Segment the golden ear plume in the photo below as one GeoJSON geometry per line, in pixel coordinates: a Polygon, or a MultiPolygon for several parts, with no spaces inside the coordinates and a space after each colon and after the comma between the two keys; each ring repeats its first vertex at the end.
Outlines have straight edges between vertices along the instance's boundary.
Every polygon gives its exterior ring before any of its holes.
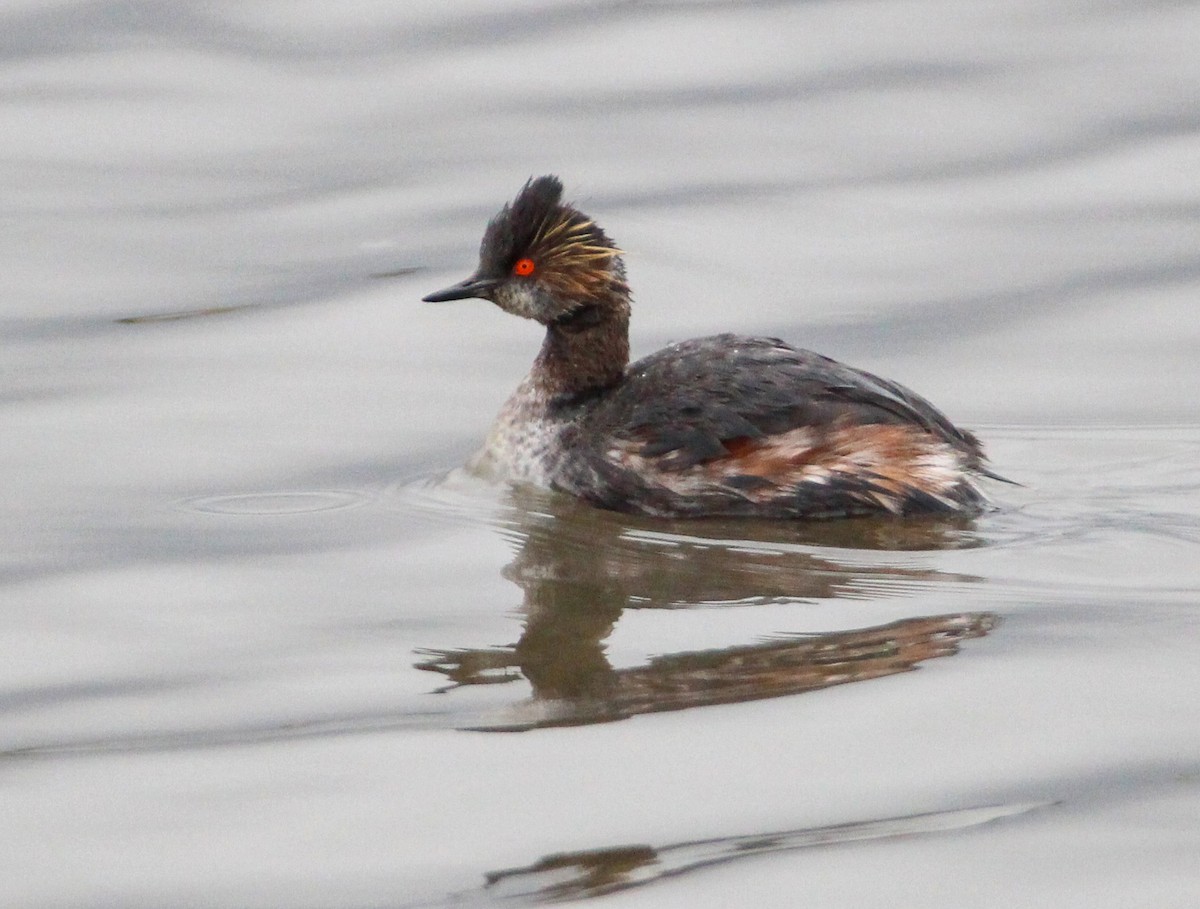
{"type": "Polygon", "coordinates": [[[622,254],[622,250],[612,246],[602,245],[595,242],[597,232],[593,220],[581,218],[571,208],[558,212],[558,217],[543,223],[535,236],[534,245],[541,249],[544,258],[561,267],[566,267],[610,260],[622,254]]]}

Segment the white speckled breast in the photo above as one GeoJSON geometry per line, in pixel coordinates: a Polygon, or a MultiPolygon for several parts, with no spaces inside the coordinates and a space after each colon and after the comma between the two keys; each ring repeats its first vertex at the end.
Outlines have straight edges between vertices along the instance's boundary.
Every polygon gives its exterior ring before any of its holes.
{"type": "Polygon", "coordinates": [[[528,376],[512,394],[494,421],[483,447],[474,455],[469,464],[470,469],[490,478],[525,482],[548,487],[555,467],[562,454],[562,434],[569,424],[565,420],[549,417],[546,397],[528,376]]]}

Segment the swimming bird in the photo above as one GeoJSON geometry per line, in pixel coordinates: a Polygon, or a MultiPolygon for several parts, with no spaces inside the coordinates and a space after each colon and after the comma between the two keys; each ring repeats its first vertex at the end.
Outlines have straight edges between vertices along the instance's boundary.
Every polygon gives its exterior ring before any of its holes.
{"type": "Polygon", "coordinates": [[[529,372],[504,405],[472,467],[487,476],[559,490],[602,508],[665,517],[745,516],[784,519],[830,518],[874,514],[976,513],[987,505],[979,478],[993,477],[976,436],[955,426],[928,401],[899,384],[773,338],[722,334],[679,342],[629,364],[631,293],[621,250],[595,221],[563,199],[563,185],[555,175],[533,178],[485,227],[476,270],[465,280],[422,298],[430,303],[478,297],[545,326],[545,338],[529,372]]]}

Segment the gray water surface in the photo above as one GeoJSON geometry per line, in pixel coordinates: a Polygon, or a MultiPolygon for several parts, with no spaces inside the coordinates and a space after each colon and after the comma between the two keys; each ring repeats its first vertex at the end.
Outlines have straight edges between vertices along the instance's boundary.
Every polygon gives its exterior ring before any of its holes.
{"type": "Polygon", "coordinates": [[[0,543],[0,904],[24,907],[380,907],[521,905],[596,897],[631,906],[1191,907],[1200,903],[1200,405],[1200,53],[1200,7],[1190,4],[898,3],[165,3],[20,0],[0,11],[0,378],[1,466],[7,479],[0,543]],[[496,488],[458,471],[538,347],[538,330],[479,301],[423,306],[419,296],[469,274],[485,220],[533,174],[553,172],[630,254],[636,356],[676,339],[724,330],[777,335],[912,386],[984,439],[995,468],[1023,485],[991,487],[998,509],[973,520],[795,525],[634,520],[535,491],[496,488]]]}

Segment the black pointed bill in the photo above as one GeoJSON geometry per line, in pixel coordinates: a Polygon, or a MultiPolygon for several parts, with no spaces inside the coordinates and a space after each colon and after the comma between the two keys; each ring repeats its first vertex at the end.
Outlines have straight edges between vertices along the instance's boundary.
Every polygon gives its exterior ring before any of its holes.
{"type": "Polygon", "coordinates": [[[421,298],[425,302],[441,302],[473,298],[487,298],[488,294],[498,283],[497,279],[472,276],[454,285],[429,294],[421,298]]]}

